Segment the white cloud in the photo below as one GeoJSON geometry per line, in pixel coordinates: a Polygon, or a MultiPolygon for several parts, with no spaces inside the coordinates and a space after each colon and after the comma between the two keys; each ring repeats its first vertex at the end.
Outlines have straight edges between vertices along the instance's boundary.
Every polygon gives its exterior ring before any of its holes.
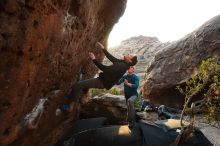
{"type": "Polygon", "coordinates": [[[124,14],[119,21],[114,27],[112,32],[110,33],[109,40],[109,47],[114,46],[118,44],[123,40],[133,36],[143,35],[146,36],[155,36],[159,38],[163,42],[176,40],[191,32],[213,17],[220,14],[220,7],[219,9],[220,1],[218,0],[128,0],[126,9],[124,14]]]}

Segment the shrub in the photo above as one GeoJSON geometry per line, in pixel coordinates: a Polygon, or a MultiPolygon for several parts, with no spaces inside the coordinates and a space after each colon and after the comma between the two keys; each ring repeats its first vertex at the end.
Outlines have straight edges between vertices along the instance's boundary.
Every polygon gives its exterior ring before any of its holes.
{"type": "Polygon", "coordinates": [[[109,93],[115,95],[121,95],[121,92],[119,88],[112,88],[109,90],[103,89],[99,89],[93,88],[89,90],[89,93],[92,97],[101,95],[107,93],[109,93]]]}
{"type": "Polygon", "coordinates": [[[192,97],[198,94],[201,90],[205,91],[202,102],[207,110],[205,118],[208,122],[212,122],[214,119],[218,124],[219,127],[220,125],[219,123],[220,119],[220,70],[220,58],[218,57],[214,57],[206,60],[202,62],[199,68],[198,74],[186,82],[186,86],[182,87],[178,86],[177,88],[181,93],[185,95],[185,103],[184,108],[182,114],[183,116],[184,111],[187,107],[192,97]]]}

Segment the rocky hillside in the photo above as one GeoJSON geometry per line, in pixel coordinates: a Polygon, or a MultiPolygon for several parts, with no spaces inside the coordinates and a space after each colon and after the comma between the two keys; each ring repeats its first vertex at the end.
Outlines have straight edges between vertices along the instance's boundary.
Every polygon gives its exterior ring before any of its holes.
{"type": "MultiPolygon", "coordinates": [[[[136,66],[136,73],[142,78],[144,77],[144,73],[145,71],[151,63],[156,54],[162,50],[163,48],[169,44],[169,42],[167,43],[163,43],[158,40],[158,38],[154,37],[140,36],[136,36],[138,37],[132,37],[123,41],[118,45],[114,47],[109,49],[110,53],[119,58],[122,58],[124,54],[136,54],[138,57],[138,63],[136,66]]],[[[105,58],[104,62],[107,64],[111,63],[105,58]]]]}
{"type": "Polygon", "coordinates": [[[0,0],[0,7],[0,78],[0,145],[7,145],[7,144],[28,146],[33,145],[52,145],[61,134],[65,132],[65,120],[69,119],[76,120],[78,115],[79,103],[76,103],[74,112],[68,117],[55,117],[55,110],[63,101],[64,96],[68,94],[73,84],[80,79],[89,78],[93,76],[97,71],[93,66],[92,62],[88,58],[88,52],[93,51],[98,57],[100,61],[103,59],[102,52],[95,48],[95,43],[99,41],[105,44],[109,33],[114,25],[123,14],[126,6],[126,0],[113,0],[109,1],[103,0],[95,0],[91,1],[85,0],[14,0],[0,0]]]}

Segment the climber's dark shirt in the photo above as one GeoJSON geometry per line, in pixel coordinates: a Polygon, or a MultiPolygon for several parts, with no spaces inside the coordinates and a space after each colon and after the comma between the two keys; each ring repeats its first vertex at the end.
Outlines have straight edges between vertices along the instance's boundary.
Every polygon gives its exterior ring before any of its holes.
{"type": "Polygon", "coordinates": [[[123,60],[118,59],[113,56],[105,49],[103,49],[103,51],[105,55],[113,64],[109,66],[104,65],[99,62],[95,59],[93,61],[94,63],[102,72],[99,73],[99,77],[103,84],[106,89],[109,89],[116,84],[119,80],[125,73],[128,69],[129,68],[129,64],[128,64],[123,60]]]}

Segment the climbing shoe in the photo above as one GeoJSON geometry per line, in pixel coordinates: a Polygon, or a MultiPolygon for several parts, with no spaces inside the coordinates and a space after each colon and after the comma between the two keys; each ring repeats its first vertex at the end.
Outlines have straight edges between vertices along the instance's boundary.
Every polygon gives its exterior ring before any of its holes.
{"type": "Polygon", "coordinates": [[[62,105],[58,108],[56,110],[56,116],[58,116],[62,113],[64,112],[68,112],[71,111],[71,106],[68,104],[64,104],[62,105]]]}
{"type": "Polygon", "coordinates": [[[59,116],[62,112],[60,108],[57,108],[55,114],[57,116],[59,116]]]}

